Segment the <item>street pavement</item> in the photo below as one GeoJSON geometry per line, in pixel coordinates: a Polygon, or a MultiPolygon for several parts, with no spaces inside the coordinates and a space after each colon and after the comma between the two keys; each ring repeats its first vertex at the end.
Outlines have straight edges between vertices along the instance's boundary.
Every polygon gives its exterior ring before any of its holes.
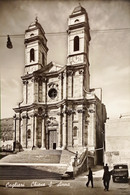
{"type": "Polygon", "coordinates": [[[90,188],[92,187],[90,185],[87,189],[86,185],[87,179],[87,172],[86,172],[79,176],[73,179],[69,180],[65,180],[37,179],[33,179],[23,180],[25,179],[19,180],[1,180],[0,183],[0,195],[104,195],[108,194],[113,195],[130,195],[130,180],[129,183],[114,183],[111,179],[110,184],[110,188],[108,192],[104,190],[103,182],[102,181],[103,169],[99,169],[101,170],[95,170],[93,171],[94,183],[94,188],[90,188]]]}

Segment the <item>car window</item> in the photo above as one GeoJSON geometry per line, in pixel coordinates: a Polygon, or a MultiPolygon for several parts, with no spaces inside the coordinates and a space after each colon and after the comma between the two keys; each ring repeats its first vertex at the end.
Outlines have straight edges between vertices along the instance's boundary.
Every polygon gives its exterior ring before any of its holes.
{"type": "Polygon", "coordinates": [[[113,167],[115,168],[113,169],[128,169],[128,166],[126,165],[117,165],[113,167]]]}

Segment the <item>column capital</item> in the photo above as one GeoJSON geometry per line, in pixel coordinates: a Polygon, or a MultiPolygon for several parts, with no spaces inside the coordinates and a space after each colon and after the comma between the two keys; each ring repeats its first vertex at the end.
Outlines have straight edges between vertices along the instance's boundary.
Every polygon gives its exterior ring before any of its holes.
{"type": "Polygon", "coordinates": [[[67,76],[72,76],[74,73],[74,71],[72,70],[68,70],[67,72],[67,76]]]}
{"type": "Polygon", "coordinates": [[[23,84],[26,85],[28,84],[28,80],[23,80],[23,84]]]}
{"type": "Polygon", "coordinates": [[[60,73],[58,77],[58,79],[61,79],[61,81],[64,77],[63,73],[60,73]]]}

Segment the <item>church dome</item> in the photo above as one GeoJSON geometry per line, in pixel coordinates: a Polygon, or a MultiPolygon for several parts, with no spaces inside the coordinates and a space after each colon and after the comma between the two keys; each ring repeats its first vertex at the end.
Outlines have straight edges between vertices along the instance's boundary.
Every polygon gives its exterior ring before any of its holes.
{"type": "Polygon", "coordinates": [[[33,29],[31,30],[36,29],[42,29],[43,33],[44,31],[41,25],[38,21],[37,17],[36,17],[34,22],[33,22],[29,25],[28,30],[29,30],[33,29]]]}

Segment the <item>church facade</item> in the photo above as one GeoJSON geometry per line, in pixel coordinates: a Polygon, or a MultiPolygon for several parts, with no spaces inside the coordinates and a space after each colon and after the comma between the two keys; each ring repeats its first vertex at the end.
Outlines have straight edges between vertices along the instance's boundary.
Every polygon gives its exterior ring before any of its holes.
{"type": "Polygon", "coordinates": [[[78,151],[88,150],[89,154],[98,159],[98,152],[102,157],[104,137],[103,139],[104,123],[106,119],[106,110],[100,99],[90,90],[89,55],[89,43],[91,39],[90,34],[89,22],[86,10],[82,6],[77,6],[69,17],[67,35],[68,33],[68,51],[67,62],[65,66],[62,66],[53,62],[47,63],[47,51],[48,53],[47,41],[44,30],[36,18],[35,22],[31,24],[25,32],[25,66],[24,75],[21,77],[23,85],[23,102],[19,103],[18,107],[14,108],[15,114],[14,119],[15,131],[14,140],[20,144],[24,150],[38,148],[49,150],[50,149],[67,149],[75,152],[78,151]]]}

